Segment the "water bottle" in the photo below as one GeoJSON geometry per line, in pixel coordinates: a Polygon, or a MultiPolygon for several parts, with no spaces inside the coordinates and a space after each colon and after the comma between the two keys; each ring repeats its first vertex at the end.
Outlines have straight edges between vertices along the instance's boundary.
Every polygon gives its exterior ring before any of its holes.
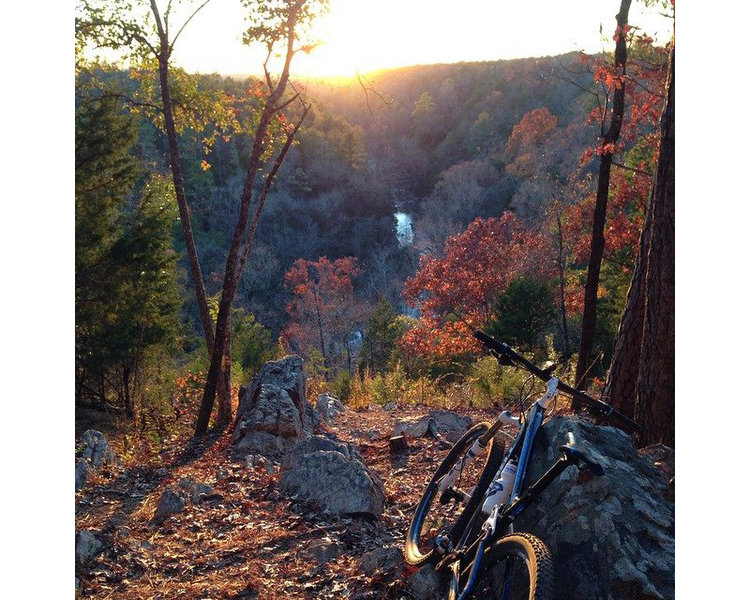
{"type": "Polygon", "coordinates": [[[482,510],[485,515],[489,515],[495,505],[507,504],[514,485],[517,469],[517,463],[514,461],[509,461],[501,472],[500,477],[494,481],[491,485],[482,507],[482,510]]]}

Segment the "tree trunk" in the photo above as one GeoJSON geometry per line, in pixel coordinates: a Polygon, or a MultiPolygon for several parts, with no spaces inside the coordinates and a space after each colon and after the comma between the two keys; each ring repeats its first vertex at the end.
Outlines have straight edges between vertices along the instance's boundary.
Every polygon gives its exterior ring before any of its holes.
{"type": "Polygon", "coordinates": [[[643,444],[660,442],[673,447],[675,438],[674,425],[675,376],[674,371],[675,345],[675,230],[674,226],[675,200],[675,158],[674,43],[671,52],[667,99],[661,122],[661,143],[655,183],[652,195],[653,230],[648,251],[645,287],[645,301],[637,396],[635,407],[635,417],[644,427],[643,444]]]}
{"type": "Polygon", "coordinates": [[[565,296],[565,264],[563,250],[563,245],[562,222],[559,213],[557,217],[558,233],[558,262],[559,276],[560,298],[561,322],[563,338],[563,360],[567,361],[571,354],[570,347],[566,313],[565,296]]]}
{"type": "Polygon", "coordinates": [[[213,346],[214,337],[213,324],[209,311],[202,275],[193,234],[189,208],[184,189],[184,181],[181,168],[181,163],[168,78],[168,57],[163,47],[162,55],[159,60],[159,67],[161,94],[170,158],[170,165],[183,235],[191,274],[195,288],[205,340],[209,349],[213,346]]]}
{"type": "Polygon", "coordinates": [[[277,104],[283,96],[288,83],[291,60],[294,55],[294,30],[296,23],[296,12],[287,17],[287,49],[284,67],[276,87],[272,88],[261,115],[254,138],[253,145],[243,187],[239,213],[227,259],[219,304],[214,343],[211,353],[211,359],[195,429],[195,436],[203,435],[207,429],[216,393],[221,366],[225,352],[225,345],[228,339],[228,327],[232,303],[246,262],[252,245],[264,204],[266,195],[302,121],[307,113],[307,107],[303,112],[301,119],[291,132],[287,132],[287,139],[270,172],[266,175],[264,185],[255,202],[255,213],[248,233],[248,223],[253,187],[267,143],[267,135],[273,115],[278,111],[277,104]]]}
{"type": "Polygon", "coordinates": [[[135,414],[133,404],[130,392],[130,387],[129,383],[131,371],[127,364],[123,364],[121,373],[122,393],[123,402],[126,415],[129,419],[134,420],[135,414]]]}
{"type": "Polygon", "coordinates": [[[614,351],[605,386],[601,396],[603,400],[628,417],[633,419],[636,398],[645,302],[645,274],[652,227],[652,214],[653,204],[649,202],[640,238],[638,255],[624,310],[619,327],[614,351]]]}
{"type": "Polygon", "coordinates": [[[251,174],[253,179],[258,170],[263,149],[263,139],[270,123],[271,111],[267,109],[263,112],[256,136],[256,140],[248,169],[238,221],[228,255],[218,312],[214,342],[210,352],[211,359],[195,430],[196,435],[203,435],[207,430],[211,412],[213,408],[222,363],[224,359],[231,306],[241,274],[237,266],[240,261],[240,250],[248,218],[252,189],[251,174]],[[255,148],[260,145],[260,150],[255,148]]]}
{"type": "MultiPolygon", "coordinates": [[[[210,353],[214,343],[213,321],[210,315],[201,269],[193,234],[190,211],[185,192],[184,179],[182,172],[178,141],[168,76],[169,72],[170,46],[167,32],[163,26],[160,14],[154,0],[151,5],[160,41],[158,61],[161,97],[170,158],[170,165],[180,217],[180,221],[191,275],[193,281],[207,349],[210,353]]],[[[231,381],[231,373],[227,371],[222,377],[222,381],[219,386],[219,395],[222,403],[231,413],[230,386],[225,384],[224,380],[231,381]]],[[[221,365],[223,369],[231,370],[231,361],[221,365]]]]}
{"type": "MultiPolygon", "coordinates": [[[[608,149],[601,155],[595,208],[594,213],[589,264],[584,296],[584,309],[582,321],[581,340],[575,378],[576,387],[585,390],[587,386],[596,324],[596,305],[601,263],[605,245],[604,232],[612,161],[613,155],[608,149]]],[[[612,114],[609,128],[602,140],[604,145],[615,144],[619,138],[624,113],[625,97],[625,83],[624,78],[615,90],[613,97],[612,114]]],[[[619,36],[616,43],[615,54],[615,67],[619,76],[624,76],[626,71],[627,49],[625,32],[631,0],[622,0],[617,18],[619,36]]],[[[573,410],[580,409],[580,401],[573,400],[573,410]]]]}
{"type": "Polygon", "coordinates": [[[219,379],[219,383],[217,387],[218,403],[218,408],[216,422],[217,429],[223,430],[230,424],[232,419],[231,398],[231,324],[227,331],[227,338],[225,342],[225,347],[221,373],[219,379]]]}

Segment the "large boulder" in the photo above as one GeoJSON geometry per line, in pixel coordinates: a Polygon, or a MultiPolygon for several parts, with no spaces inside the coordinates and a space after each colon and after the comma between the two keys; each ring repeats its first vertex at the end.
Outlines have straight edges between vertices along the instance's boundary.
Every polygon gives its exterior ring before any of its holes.
{"type": "Polygon", "coordinates": [[[88,482],[91,475],[105,465],[117,463],[116,455],[106,440],[105,436],[97,430],[89,429],[81,437],[76,446],[75,489],[77,491],[82,489],[88,482]]]}
{"type": "Polygon", "coordinates": [[[245,454],[258,453],[268,456],[279,456],[297,443],[310,435],[312,428],[310,417],[310,410],[306,407],[305,392],[306,385],[302,359],[294,354],[279,360],[266,363],[254,378],[240,399],[233,437],[233,445],[236,452],[245,454]]]}
{"type": "Polygon", "coordinates": [[[471,418],[467,416],[462,416],[452,411],[444,410],[432,410],[429,414],[418,417],[408,417],[401,420],[395,425],[393,436],[403,435],[407,435],[413,438],[418,438],[427,435],[430,429],[430,422],[432,421],[438,432],[451,442],[457,441],[461,436],[472,424],[471,418]]]}
{"type": "Polygon", "coordinates": [[[515,520],[515,530],[533,532],[544,540],[551,550],[555,564],[555,598],[560,600],[574,598],[598,598],[610,600],[655,599],[674,599],[674,502],[668,499],[668,478],[648,457],[638,453],[628,435],[613,427],[597,426],[581,420],[567,417],[553,417],[540,429],[526,481],[530,484],[543,474],[560,455],[558,447],[566,443],[566,432],[572,432],[581,448],[604,468],[604,476],[596,477],[589,472],[570,467],[545,490],[538,504],[530,507],[515,520]]]}
{"type": "Polygon", "coordinates": [[[383,484],[377,475],[366,467],[361,456],[353,446],[321,436],[314,436],[297,445],[285,455],[280,474],[280,487],[282,494],[295,495],[300,499],[316,506],[320,511],[335,515],[361,515],[378,518],[382,514],[385,496],[383,484]]]}

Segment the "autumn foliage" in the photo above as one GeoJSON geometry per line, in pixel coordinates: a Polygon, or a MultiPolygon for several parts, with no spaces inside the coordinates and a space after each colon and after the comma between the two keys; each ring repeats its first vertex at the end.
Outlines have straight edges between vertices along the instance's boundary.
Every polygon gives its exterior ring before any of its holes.
{"type": "Polygon", "coordinates": [[[508,172],[519,177],[528,177],[532,175],[538,162],[538,153],[549,137],[556,130],[557,120],[546,107],[529,111],[514,128],[507,142],[505,149],[506,155],[513,160],[505,167],[508,172]]]}
{"type": "Polygon", "coordinates": [[[309,349],[314,349],[321,353],[325,366],[329,367],[339,359],[346,348],[351,330],[358,315],[357,305],[353,296],[354,288],[353,283],[360,270],[357,259],[353,257],[345,257],[331,261],[326,257],[322,257],[317,261],[298,259],[285,275],[285,285],[292,295],[292,299],[287,306],[289,320],[283,336],[288,345],[294,350],[309,354],[309,349]]]}
{"type": "Polygon", "coordinates": [[[551,277],[554,271],[553,253],[549,238],[541,233],[528,230],[512,213],[506,212],[500,218],[477,219],[470,224],[466,231],[447,240],[442,258],[427,256],[422,258],[419,271],[405,282],[404,297],[409,305],[420,310],[420,319],[401,339],[402,346],[409,354],[428,355],[439,359],[471,352],[477,350],[472,333],[474,329],[483,327],[492,315],[493,307],[498,295],[505,291],[512,280],[518,277],[551,277]]]}
{"type": "Polygon", "coordinates": [[[653,38],[626,25],[624,32],[618,27],[614,35],[615,42],[620,35],[626,35],[628,40],[628,73],[623,75],[605,56],[581,55],[581,59],[591,73],[594,82],[600,90],[597,106],[591,110],[588,117],[589,123],[603,124],[610,108],[608,102],[613,91],[625,85],[625,103],[626,109],[618,144],[605,144],[601,137],[596,146],[586,150],[580,161],[585,164],[596,155],[620,153],[627,145],[637,141],[649,149],[637,167],[651,171],[656,167],[658,140],[655,130],[658,124],[663,104],[669,52],[671,45],[655,46],[653,38]]]}

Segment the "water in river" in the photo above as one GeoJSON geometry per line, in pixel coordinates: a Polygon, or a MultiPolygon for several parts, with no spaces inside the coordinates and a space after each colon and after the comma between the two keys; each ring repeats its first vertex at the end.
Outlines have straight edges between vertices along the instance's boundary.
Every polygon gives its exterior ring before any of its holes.
{"type": "Polygon", "coordinates": [[[413,242],[412,215],[404,212],[396,212],[394,215],[397,221],[396,230],[397,239],[400,246],[407,246],[412,244],[413,242]]]}

